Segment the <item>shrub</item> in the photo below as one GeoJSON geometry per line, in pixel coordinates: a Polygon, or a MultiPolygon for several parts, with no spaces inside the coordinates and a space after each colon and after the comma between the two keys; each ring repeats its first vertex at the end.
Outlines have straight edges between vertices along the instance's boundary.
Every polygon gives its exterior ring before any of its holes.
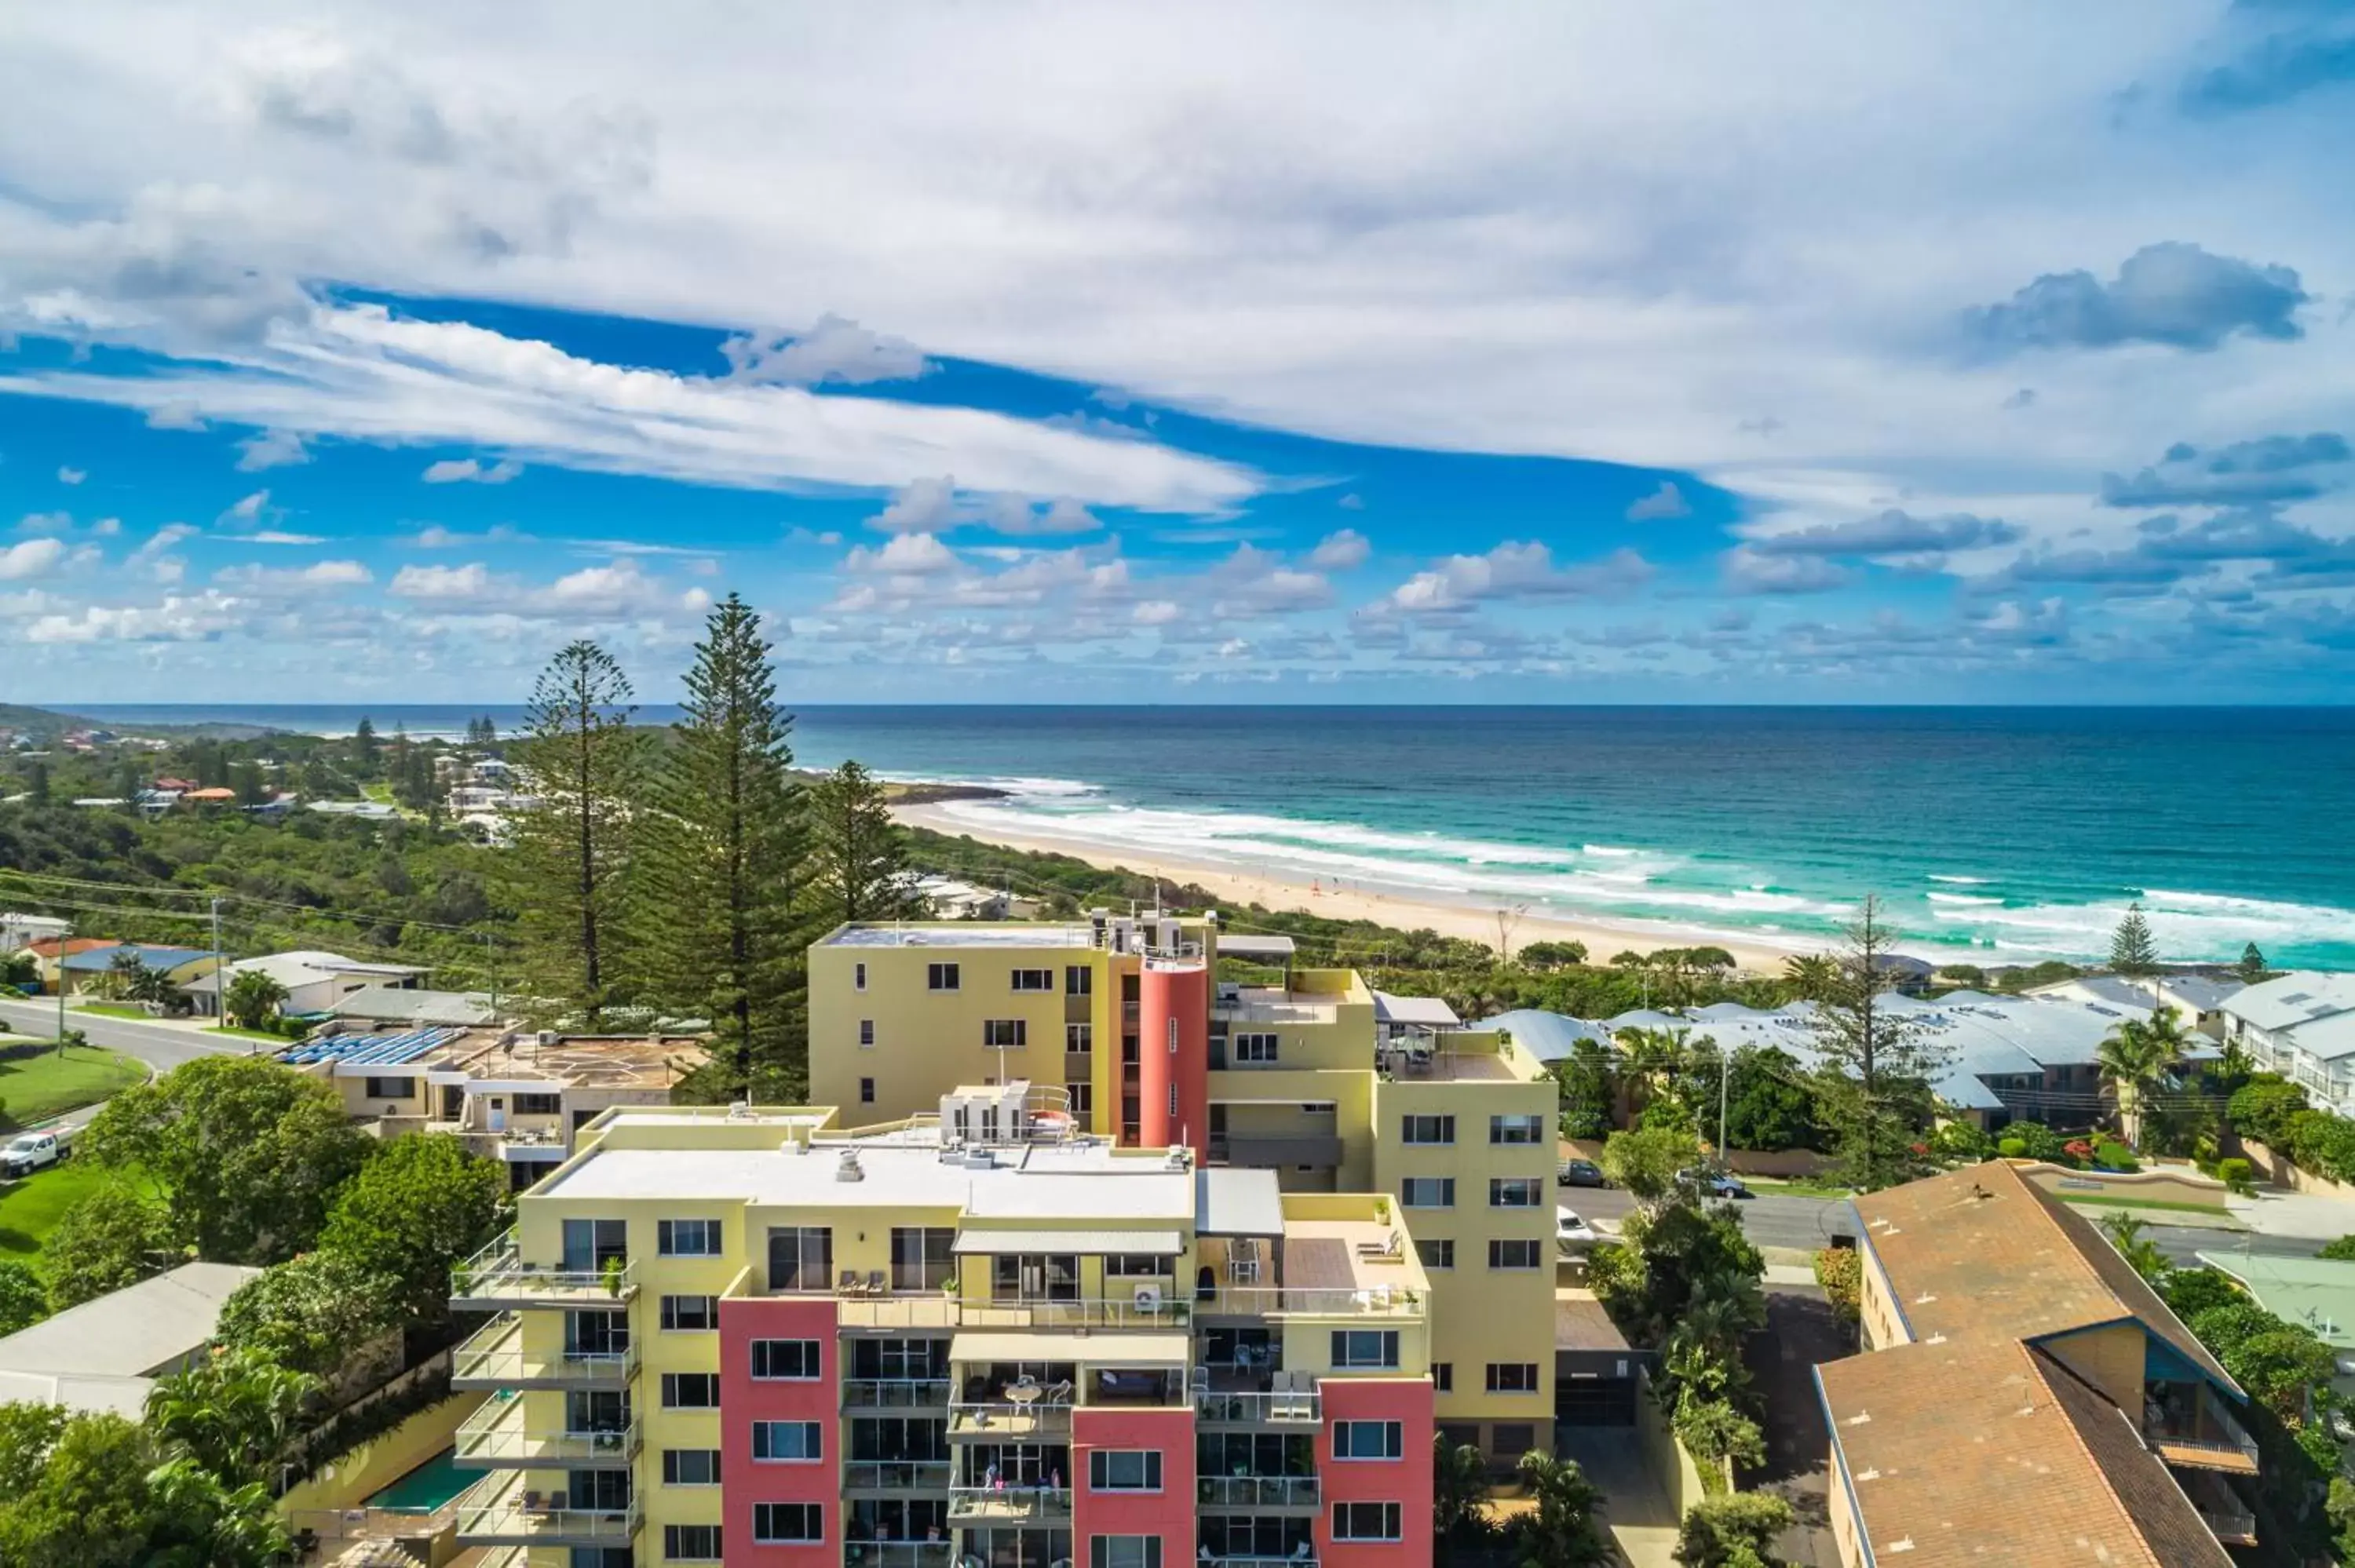
{"type": "Polygon", "coordinates": [[[2274,1074],[2259,1074],[2232,1094],[2227,1103],[2227,1116],[2235,1130],[2280,1150],[2285,1144],[2288,1118],[2306,1107],[2305,1094],[2291,1083],[2274,1074]]]}
{"type": "Polygon", "coordinates": [[[1676,1435],[1700,1467],[1705,1485],[1714,1492],[1722,1485],[1724,1461],[1745,1467],[1756,1467],[1765,1460],[1764,1436],[1756,1423],[1726,1400],[1711,1398],[1685,1400],[1674,1421],[1676,1435]]]}
{"type": "Polygon", "coordinates": [[[2004,1143],[2019,1142],[2021,1146],[2021,1157],[2044,1160],[2057,1160],[2064,1153],[2063,1139],[2050,1128],[2034,1120],[2020,1120],[2009,1124],[2003,1131],[2004,1143]]]}
{"type": "Polygon", "coordinates": [[[2016,1160],[2027,1158],[2029,1145],[2025,1140],[2015,1137],[2008,1137],[1999,1140],[1997,1146],[1998,1156],[2007,1160],[2016,1160]]]}
{"type": "Polygon", "coordinates": [[[1704,1498],[1689,1510],[1683,1520],[1674,1556],[1682,1568],[1738,1568],[1739,1564],[1767,1561],[1775,1541],[1794,1521],[1794,1511],[1786,1501],[1770,1493],[1747,1492],[1704,1498]]]}
{"type": "Polygon", "coordinates": [[[2216,1161],[2213,1174],[2233,1193],[2245,1195],[2254,1191],[2254,1168],[2251,1161],[2244,1158],[2232,1157],[2216,1161]]]}
{"type": "Polygon", "coordinates": [[[1943,1158],[1968,1161],[1983,1161],[1998,1150],[1998,1145],[1983,1128],[1969,1121],[1951,1120],[1935,1128],[1929,1140],[1930,1151],[1943,1158]]]}
{"type": "Polygon", "coordinates": [[[1860,1315],[1861,1259],[1856,1248],[1825,1248],[1815,1253],[1813,1262],[1815,1277],[1826,1293],[1827,1298],[1842,1322],[1855,1323],[1860,1315]]]}
{"type": "Polygon", "coordinates": [[[2355,1234],[2349,1234],[2330,1242],[2321,1248],[2318,1255],[2325,1259],[2346,1261],[2355,1261],[2355,1234]]]}
{"type": "Polygon", "coordinates": [[[2105,1139],[2096,1144],[2092,1150],[2093,1162],[2104,1169],[2125,1172],[2132,1172],[2139,1170],[2139,1163],[2134,1151],[2124,1143],[2105,1139]]]}
{"type": "Polygon", "coordinates": [[[2246,1299],[2225,1275],[2204,1266],[2171,1269],[2158,1283],[2158,1292],[2171,1310],[2187,1324],[2213,1308],[2241,1304],[2246,1299]]]}

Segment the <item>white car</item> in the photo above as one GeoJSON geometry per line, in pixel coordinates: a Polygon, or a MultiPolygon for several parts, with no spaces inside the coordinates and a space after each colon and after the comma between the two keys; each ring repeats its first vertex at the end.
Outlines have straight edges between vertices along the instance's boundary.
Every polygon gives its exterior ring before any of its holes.
{"type": "Polygon", "coordinates": [[[0,1172],[11,1177],[21,1177],[57,1162],[60,1156],[60,1143],[54,1133],[26,1133],[15,1139],[0,1150],[0,1172]]]}
{"type": "Polygon", "coordinates": [[[1557,1206],[1556,1237],[1558,1251],[1564,1255],[1575,1255],[1585,1252],[1603,1239],[1592,1225],[1570,1208],[1557,1206]]]}

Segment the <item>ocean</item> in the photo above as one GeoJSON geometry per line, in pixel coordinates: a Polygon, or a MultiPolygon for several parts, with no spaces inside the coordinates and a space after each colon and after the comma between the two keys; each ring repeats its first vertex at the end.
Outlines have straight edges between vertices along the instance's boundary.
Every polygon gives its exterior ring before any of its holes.
{"type": "MultiPolygon", "coordinates": [[[[974,830],[1348,884],[1478,908],[1523,904],[1534,915],[1786,940],[1836,933],[1865,893],[1881,894],[1894,924],[1920,951],[1973,950],[1980,962],[2100,956],[2128,902],[2140,901],[2168,959],[2232,960],[2254,940],[2275,966],[2355,967],[2355,709],[1170,706],[1139,707],[814,707],[798,710],[797,759],[820,767],[854,756],[888,778],[996,784],[1008,797],[945,807],[974,830]]],[[[244,722],[319,733],[348,733],[361,711],[352,706],[80,706],[76,711],[128,722],[244,722]]],[[[454,734],[476,713],[512,726],[519,706],[373,706],[380,733],[454,734]]]]}

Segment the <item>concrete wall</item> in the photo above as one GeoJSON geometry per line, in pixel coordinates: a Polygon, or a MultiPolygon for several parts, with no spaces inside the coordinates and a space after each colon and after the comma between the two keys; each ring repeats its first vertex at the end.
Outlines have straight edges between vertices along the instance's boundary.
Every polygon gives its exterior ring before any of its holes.
{"type": "MultiPolygon", "coordinates": [[[[1728,1153],[1727,1163],[1731,1170],[1741,1175],[1771,1178],[1796,1178],[1817,1175],[1828,1165],[1829,1156],[1812,1150],[1747,1150],[1736,1149],[1728,1153]]],[[[1604,1141],[1598,1139],[1562,1139],[1561,1144],[1580,1157],[1600,1161],[1604,1141]]],[[[1704,1128],[1704,1141],[1711,1141],[1704,1128]]]]}
{"type": "MultiPolygon", "coordinates": [[[[1710,1493],[1700,1467],[1678,1438],[1655,1397],[1648,1368],[1638,1371],[1636,1436],[1644,1459],[1679,1519],[1693,1505],[1710,1493]]],[[[1731,1490],[1731,1475],[1724,1477],[1721,1490],[1731,1490]]]]}
{"type": "Polygon", "coordinates": [[[2355,1202],[2355,1187],[2297,1168],[2286,1154],[2272,1150],[2264,1144],[2245,1138],[2241,1140],[2243,1157],[2250,1160],[2259,1179],[2296,1192],[2319,1195],[2355,1202]]]}
{"type": "Polygon", "coordinates": [[[282,1517],[314,1510],[338,1510],[359,1508],[370,1496],[453,1444],[456,1429],[487,1396],[470,1391],[418,1412],[394,1428],[326,1462],[314,1477],[289,1490],[278,1504],[282,1517]]]}
{"type": "Polygon", "coordinates": [[[2173,1203],[2188,1203],[2223,1212],[2227,1192],[2222,1184],[2182,1168],[2164,1169],[2130,1173],[2095,1172],[2038,1163],[2019,1165],[2022,1175],[2048,1192],[2173,1203]]]}

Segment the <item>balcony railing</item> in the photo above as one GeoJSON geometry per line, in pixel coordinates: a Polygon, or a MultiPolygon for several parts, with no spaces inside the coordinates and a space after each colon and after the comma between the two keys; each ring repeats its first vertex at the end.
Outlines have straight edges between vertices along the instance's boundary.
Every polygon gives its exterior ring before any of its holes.
{"type": "Polygon", "coordinates": [[[1037,1485],[1008,1484],[996,1487],[953,1487],[950,1490],[948,1516],[952,1522],[986,1523],[1041,1520],[1069,1520],[1071,1510],[1071,1489],[1037,1485]]]}
{"type": "Polygon", "coordinates": [[[616,1259],[591,1270],[572,1270],[525,1261],[517,1249],[515,1233],[510,1230],[453,1269],[451,1293],[453,1307],[476,1310],[515,1307],[570,1307],[615,1304],[632,1299],[637,1289],[634,1260],[616,1259]]]}
{"type": "Polygon", "coordinates": [[[845,1542],[843,1552],[844,1568],[948,1568],[954,1560],[954,1544],[947,1541],[913,1542],[906,1541],[852,1541],[845,1542]]]}
{"type": "Polygon", "coordinates": [[[2252,1475],[2258,1473],[2259,1450],[2255,1443],[2224,1405],[2203,1389],[2198,1395],[2197,1413],[2171,1419],[2163,1417],[2147,1422],[2147,1439],[2167,1463],[2252,1475]]]}
{"type": "Polygon", "coordinates": [[[462,1467],[621,1467],[630,1464],[641,1446],[640,1430],[635,1421],[622,1428],[577,1431],[546,1429],[528,1423],[526,1400],[492,1400],[457,1427],[452,1462],[462,1467]]]}
{"type": "Polygon", "coordinates": [[[937,1461],[908,1460],[846,1461],[843,1469],[843,1485],[846,1491],[873,1490],[939,1492],[949,1489],[952,1465],[945,1459],[937,1461]]]}
{"type": "Polygon", "coordinates": [[[1317,1477],[1202,1477],[1198,1482],[1201,1504],[1211,1507],[1315,1509],[1320,1505],[1321,1492],[1317,1477]]]}
{"type": "Polygon", "coordinates": [[[1317,1568],[1318,1560],[1312,1555],[1286,1557],[1272,1556],[1215,1555],[1204,1552],[1197,1558],[1200,1568],[1317,1568]]]}
{"type": "Polygon", "coordinates": [[[510,1313],[495,1318],[457,1347],[453,1356],[452,1384],[455,1389],[549,1387],[619,1388],[636,1373],[639,1357],[634,1342],[616,1351],[526,1351],[520,1316],[510,1313]]]}
{"type": "Polygon", "coordinates": [[[1027,1404],[1008,1402],[959,1402],[952,1405],[948,1431],[949,1436],[1016,1441],[1046,1434],[1067,1434],[1071,1428],[1072,1405],[1068,1403],[1041,1401],[1027,1404]]]}
{"type": "Polygon", "coordinates": [[[2246,1510],[2208,1506],[2195,1505],[2200,1517],[2219,1542],[2227,1545],[2253,1546],[2257,1541],[2257,1525],[2254,1514],[2246,1510]]]}
{"type": "Polygon", "coordinates": [[[1322,1423],[1321,1394],[1316,1392],[1252,1393],[1227,1393],[1206,1391],[1198,1393],[1195,1403],[1198,1418],[1200,1422],[1235,1425],[1315,1425],[1322,1423]]]}
{"type": "Polygon", "coordinates": [[[1416,1320],[1425,1316],[1425,1302],[1422,1292],[1401,1286],[1380,1286],[1359,1288],[1308,1288],[1249,1286],[1221,1286],[1206,1298],[1197,1291],[1194,1309],[1202,1316],[1347,1318],[1368,1316],[1416,1320]]]}
{"type": "Polygon", "coordinates": [[[845,1409],[920,1409],[945,1407],[950,1402],[952,1384],[948,1379],[849,1379],[843,1383],[843,1405],[845,1409]]]}
{"type": "Polygon", "coordinates": [[[911,1293],[878,1297],[837,1297],[837,1320],[841,1327],[862,1329],[1117,1329],[1166,1330],[1186,1326],[1195,1308],[1190,1300],[1165,1292],[1156,1308],[1141,1308],[1130,1298],[1042,1301],[966,1300],[934,1293],[911,1293]]]}
{"type": "Polygon", "coordinates": [[[457,1499],[456,1533],[461,1544],[474,1546],[625,1546],[637,1534],[642,1520],[635,1499],[621,1510],[580,1509],[569,1506],[562,1492],[546,1493],[525,1487],[522,1476],[493,1476],[469,1489],[457,1499]]]}

